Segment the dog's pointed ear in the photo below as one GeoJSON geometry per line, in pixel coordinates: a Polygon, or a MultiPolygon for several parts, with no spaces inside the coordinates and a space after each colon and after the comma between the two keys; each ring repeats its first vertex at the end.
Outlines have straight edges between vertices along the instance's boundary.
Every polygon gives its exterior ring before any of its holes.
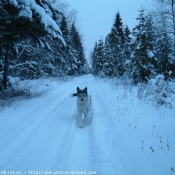
{"type": "Polygon", "coordinates": [[[81,91],[80,90],[78,86],[77,88],[77,92],[81,91]]]}
{"type": "Polygon", "coordinates": [[[85,87],[84,92],[87,93],[87,87],[85,87]]]}

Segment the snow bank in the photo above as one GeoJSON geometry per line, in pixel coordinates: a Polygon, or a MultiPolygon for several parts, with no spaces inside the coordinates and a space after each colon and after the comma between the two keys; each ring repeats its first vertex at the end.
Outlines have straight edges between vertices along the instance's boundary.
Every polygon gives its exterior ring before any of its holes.
{"type": "MultiPolygon", "coordinates": [[[[115,174],[124,175],[151,175],[160,174],[158,175],[172,174],[175,167],[175,160],[173,153],[175,150],[175,139],[174,135],[175,131],[174,123],[175,119],[174,116],[175,108],[169,109],[162,106],[160,108],[156,108],[145,101],[137,98],[137,87],[125,86],[125,83],[115,83],[116,86],[108,80],[102,81],[98,79],[95,80],[93,90],[91,91],[93,102],[93,118],[92,129],[94,136],[94,138],[97,162],[96,169],[99,174],[107,174],[111,175],[115,174]]],[[[162,76],[158,76],[162,79],[162,76]]],[[[118,81],[117,79],[112,81],[118,81]]],[[[156,80],[160,78],[157,77],[156,80]]]]}
{"type": "Polygon", "coordinates": [[[165,81],[165,79],[164,75],[158,75],[154,78],[156,79],[150,79],[148,82],[148,84],[140,83],[138,86],[138,90],[137,95],[140,100],[145,100],[149,103],[151,103],[158,108],[159,108],[163,106],[172,109],[173,107],[172,99],[175,93],[174,88],[171,82],[169,82],[165,81]]]}

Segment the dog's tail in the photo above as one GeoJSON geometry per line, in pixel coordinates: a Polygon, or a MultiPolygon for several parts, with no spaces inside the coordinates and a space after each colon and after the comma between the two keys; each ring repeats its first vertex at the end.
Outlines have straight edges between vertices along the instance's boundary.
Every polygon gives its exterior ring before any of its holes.
{"type": "Polygon", "coordinates": [[[73,97],[77,96],[77,93],[74,93],[70,96],[73,97]]]}

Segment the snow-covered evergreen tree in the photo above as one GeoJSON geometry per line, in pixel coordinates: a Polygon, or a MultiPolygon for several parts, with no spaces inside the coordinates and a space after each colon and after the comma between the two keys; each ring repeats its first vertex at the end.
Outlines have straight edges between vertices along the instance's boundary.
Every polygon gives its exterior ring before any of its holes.
{"type": "Polygon", "coordinates": [[[8,73],[9,55],[12,48],[14,42],[20,41],[23,38],[31,38],[31,37],[37,40],[38,40],[44,36],[48,35],[52,38],[56,38],[60,40],[61,40],[62,44],[66,45],[64,40],[61,35],[62,35],[61,31],[59,27],[52,17],[55,10],[54,6],[51,3],[51,1],[41,0],[43,1],[34,1],[30,0],[26,1],[14,0],[3,0],[0,4],[0,34],[1,32],[0,39],[1,45],[6,51],[4,65],[4,70],[3,83],[4,89],[7,89],[8,73]]]}
{"type": "Polygon", "coordinates": [[[110,32],[105,39],[105,43],[102,44],[102,43],[101,39],[96,46],[95,46],[93,54],[93,59],[94,65],[93,67],[97,75],[97,72],[101,72],[101,75],[106,76],[112,77],[117,76],[123,76],[123,75],[126,70],[130,71],[130,65],[128,64],[130,59],[130,44],[131,40],[130,31],[128,27],[124,28],[123,24],[122,19],[119,12],[118,12],[114,21],[114,23],[110,32]]]}
{"type": "Polygon", "coordinates": [[[167,35],[166,33],[164,34],[163,35],[158,37],[156,41],[156,58],[157,62],[156,67],[158,73],[160,74],[164,74],[165,78],[166,79],[172,75],[170,74],[174,74],[173,61],[171,63],[172,54],[171,56],[172,52],[172,47],[170,41],[170,40],[167,35]]]}
{"type": "Polygon", "coordinates": [[[87,61],[85,57],[84,50],[82,42],[82,40],[79,33],[76,28],[74,22],[71,27],[70,33],[71,43],[72,51],[72,55],[74,59],[72,63],[71,64],[72,69],[74,69],[74,73],[78,74],[79,75],[86,73],[86,71],[87,61]]]}
{"type": "MultiPolygon", "coordinates": [[[[72,75],[77,75],[89,72],[89,70],[87,62],[85,58],[83,45],[79,34],[76,30],[77,34],[78,42],[76,46],[72,39],[71,27],[70,20],[72,13],[65,10],[65,3],[61,3],[54,0],[44,0],[36,1],[30,0],[22,2],[21,0],[9,0],[0,2],[0,29],[1,33],[0,37],[1,53],[1,57],[0,63],[2,64],[2,68],[6,65],[6,72],[7,72],[8,64],[4,64],[6,63],[10,63],[9,73],[5,72],[6,78],[8,74],[15,77],[19,77],[22,79],[37,78],[41,76],[49,75],[60,76],[71,74],[72,75]],[[8,35],[11,40],[10,43],[10,47],[8,47],[8,59],[10,56],[10,60],[5,62],[5,51],[7,47],[6,40],[8,35]]],[[[7,78],[5,81],[7,82],[7,78]]]]}
{"type": "Polygon", "coordinates": [[[126,24],[125,30],[124,28],[124,33],[125,41],[124,39],[123,50],[122,48],[123,52],[123,56],[125,76],[130,77],[131,75],[131,42],[132,38],[131,37],[131,33],[129,28],[126,24]]]}
{"type": "Polygon", "coordinates": [[[118,12],[114,21],[114,23],[108,37],[109,37],[110,43],[111,51],[113,54],[113,58],[114,74],[116,76],[122,76],[124,72],[124,63],[122,49],[123,49],[123,45],[125,41],[124,33],[124,29],[122,19],[119,12],[118,12]]]}
{"type": "Polygon", "coordinates": [[[156,58],[156,70],[158,74],[163,74],[165,77],[165,79],[171,78],[175,78],[175,54],[174,50],[175,42],[175,1],[173,0],[161,1],[163,0],[151,0],[151,4],[152,2],[154,8],[152,8],[150,13],[154,15],[152,15],[154,21],[156,36],[157,36],[155,40],[156,42],[155,46],[156,58]]]}
{"type": "Polygon", "coordinates": [[[145,15],[145,10],[143,9],[141,9],[138,17],[137,16],[138,24],[133,30],[134,41],[133,44],[133,48],[132,69],[132,74],[134,82],[134,83],[143,82],[147,82],[150,77],[152,73],[153,67],[153,62],[154,56],[153,52],[150,47],[152,42],[152,39],[149,37],[150,31],[148,31],[147,20],[148,20],[145,15]]]}
{"type": "Polygon", "coordinates": [[[103,70],[105,61],[104,58],[104,43],[102,39],[100,39],[97,44],[96,53],[96,70],[94,71],[96,71],[98,75],[103,76],[104,76],[103,70]]]}
{"type": "Polygon", "coordinates": [[[91,56],[92,64],[92,73],[95,75],[97,75],[98,71],[97,70],[97,42],[95,42],[95,45],[91,56]]]}
{"type": "Polygon", "coordinates": [[[105,76],[110,77],[114,77],[114,72],[115,72],[114,68],[113,59],[114,58],[110,45],[111,47],[110,42],[110,40],[108,36],[107,36],[105,40],[104,47],[104,60],[103,71],[105,76]]]}

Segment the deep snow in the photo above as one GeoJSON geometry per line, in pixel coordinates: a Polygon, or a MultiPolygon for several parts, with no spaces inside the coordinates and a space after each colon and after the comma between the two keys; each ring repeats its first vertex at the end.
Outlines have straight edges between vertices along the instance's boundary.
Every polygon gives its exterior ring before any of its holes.
{"type": "Polygon", "coordinates": [[[163,107],[157,108],[146,101],[137,98],[137,87],[126,86],[120,81],[114,81],[96,78],[91,75],[87,75],[76,78],[58,82],[56,79],[48,79],[29,81],[28,85],[35,87],[32,91],[45,91],[46,93],[39,97],[28,100],[22,100],[17,102],[0,112],[0,174],[10,173],[23,174],[72,174],[89,174],[110,175],[167,175],[175,174],[175,109],[170,109],[163,107]],[[72,98],[71,94],[75,92],[78,85],[81,89],[87,86],[92,99],[92,118],[91,125],[80,130],[76,125],[76,118],[77,114],[76,105],[76,98],[72,98]]]}

